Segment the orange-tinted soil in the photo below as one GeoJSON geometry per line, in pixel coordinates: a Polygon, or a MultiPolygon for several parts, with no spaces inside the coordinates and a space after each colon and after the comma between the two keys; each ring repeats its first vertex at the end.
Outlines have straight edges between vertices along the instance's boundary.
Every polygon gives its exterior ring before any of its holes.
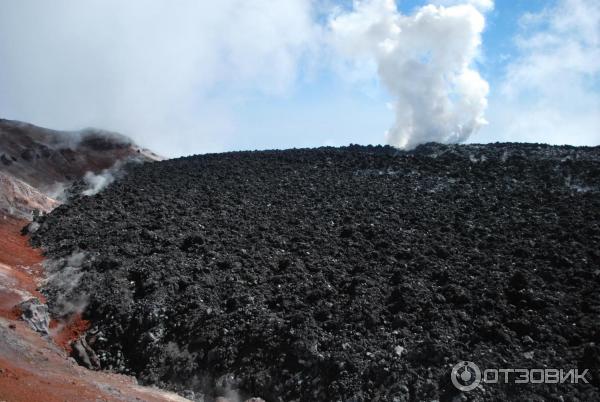
{"type": "Polygon", "coordinates": [[[70,342],[84,333],[89,324],[78,315],[65,322],[51,322],[52,340],[43,337],[32,330],[19,318],[20,314],[16,306],[22,301],[32,297],[45,301],[43,295],[36,289],[43,278],[42,257],[41,251],[30,247],[26,236],[21,235],[21,229],[29,222],[13,218],[0,216],[0,401],[12,402],[107,401],[186,401],[179,396],[154,389],[137,386],[134,378],[105,372],[91,371],[79,366],[67,357],[70,342]]]}
{"type": "Polygon", "coordinates": [[[42,271],[41,263],[43,259],[41,252],[30,247],[27,238],[20,234],[21,228],[27,225],[27,221],[9,217],[2,217],[0,221],[0,317],[11,319],[18,319],[20,312],[15,306],[24,300],[35,296],[43,302],[44,296],[37,290],[42,271]]]}
{"type": "MultiPolygon", "coordinates": [[[[37,290],[40,282],[43,278],[43,270],[42,265],[43,257],[41,251],[30,247],[27,236],[21,235],[20,231],[29,222],[13,218],[7,218],[0,222],[0,274],[6,283],[5,287],[0,287],[0,317],[12,319],[19,319],[20,313],[16,305],[28,297],[36,297],[44,302],[44,296],[37,290]]],[[[62,321],[51,320],[50,326],[52,337],[56,344],[60,346],[70,353],[70,343],[75,340],[86,331],[89,326],[89,322],[85,320],[79,314],[62,321]]]]}
{"type": "Polygon", "coordinates": [[[71,353],[71,342],[76,340],[88,330],[89,326],[89,321],[82,319],[81,314],[77,314],[64,321],[60,321],[52,320],[50,324],[50,330],[54,343],[64,349],[67,353],[71,353]]]}
{"type": "Polygon", "coordinates": [[[77,365],[67,358],[64,351],[32,331],[21,321],[9,321],[0,317],[0,401],[16,402],[100,401],[186,401],[181,397],[154,389],[137,386],[134,378],[110,373],[90,371],[77,365]]]}
{"type": "MultiPolygon", "coordinates": [[[[42,262],[43,258],[41,251],[31,248],[29,245],[27,237],[20,234],[22,228],[28,224],[27,220],[13,218],[8,216],[3,216],[0,221],[0,263],[12,266],[33,266],[42,262]]],[[[38,271],[41,272],[41,267],[38,271]]]]}
{"type": "MultiPolygon", "coordinates": [[[[45,300],[42,294],[37,291],[39,282],[42,278],[43,270],[41,263],[43,260],[42,251],[34,249],[29,246],[27,237],[21,235],[21,229],[29,222],[19,219],[5,216],[0,219],[0,277],[13,288],[13,294],[17,289],[40,299],[41,301],[45,300]]],[[[6,289],[0,288],[0,298],[6,298],[6,289]]]]}

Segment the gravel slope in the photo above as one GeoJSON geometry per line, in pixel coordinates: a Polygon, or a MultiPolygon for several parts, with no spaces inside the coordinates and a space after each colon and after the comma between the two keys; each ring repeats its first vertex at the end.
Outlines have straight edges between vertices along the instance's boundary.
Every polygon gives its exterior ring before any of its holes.
{"type": "Polygon", "coordinates": [[[600,391],[600,148],[553,147],[525,144],[446,146],[427,144],[408,154],[388,147],[358,147],[232,153],[197,156],[132,167],[127,176],[97,196],[77,198],[42,218],[33,243],[44,247],[59,273],[67,264],[78,284],[51,281],[45,290],[55,314],[71,313],[69,301],[85,302],[85,316],[95,324],[87,339],[105,367],[137,375],[142,381],[167,387],[195,397],[224,394],[231,389],[270,400],[460,400],[599,400],[600,391]],[[483,368],[590,368],[590,384],[491,385],[460,395],[450,382],[450,368],[460,360],[471,360],[483,368]]]}

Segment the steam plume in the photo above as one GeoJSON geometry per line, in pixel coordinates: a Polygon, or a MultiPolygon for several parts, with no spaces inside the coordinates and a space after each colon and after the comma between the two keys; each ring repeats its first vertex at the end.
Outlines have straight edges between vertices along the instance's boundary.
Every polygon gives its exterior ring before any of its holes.
{"type": "Polygon", "coordinates": [[[112,173],[109,169],[104,169],[101,173],[97,174],[90,172],[86,173],[83,179],[88,188],[82,191],[82,195],[91,196],[96,194],[103,190],[106,186],[110,185],[115,179],[114,175],[112,173]]]}
{"type": "Polygon", "coordinates": [[[68,316],[82,312],[87,304],[88,296],[78,290],[79,282],[83,274],[81,268],[85,261],[86,255],[81,252],[75,252],[66,258],[47,260],[44,264],[45,270],[48,275],[44,284],[56,291],[56,299],[52,306],[55,315],[60,316],[68,316]]]}
{"type": "Polygon", "coordinates": [[[387,140],[392,145],[410,149],[420,143],[434,141],[447,143],[464,141],[486,123],[483,115],[487,105],[488,85],[472,66],[480,44],[485,20],[483,14],[477,9],[489,9],[492,4],[488,1],[479,1],[447,7],[431,5],[424,6],[410,16],[400,14],[393,0],[356,0],[352,12],[339,15],[330,21],[334,47],[352,62],[358,62],[370,57],[376,62],[379,79],[394,98],[395,123],[387,134],[387,140]]]}

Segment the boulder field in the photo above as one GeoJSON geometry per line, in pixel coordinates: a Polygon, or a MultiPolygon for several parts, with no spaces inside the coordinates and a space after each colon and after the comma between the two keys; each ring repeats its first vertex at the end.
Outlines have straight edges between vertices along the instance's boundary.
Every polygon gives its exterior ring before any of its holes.
{"type": "Polygon", "coordinates": [[[268,401],[549,400],[600,400],[600,148],[558,147],[534,144],[447,145],[426,144],[410,152],[369,146],[210,154],[130,166],[125,176],[94,197],[78,196],[35,221],[40,225],[32,241],[46,251],[51,277],[44,290],[53,316],[81,313],[92,324],[85,341],[102,368],[135,375],[142,383],[160,385],[196,401],[221,396],[259,396],[268,401]],[[585,384],[484,384],[470,392],[460,392],[451,383],[451,367],[466,359],[482,368],[525,368],[588,369],[585,384]]]}

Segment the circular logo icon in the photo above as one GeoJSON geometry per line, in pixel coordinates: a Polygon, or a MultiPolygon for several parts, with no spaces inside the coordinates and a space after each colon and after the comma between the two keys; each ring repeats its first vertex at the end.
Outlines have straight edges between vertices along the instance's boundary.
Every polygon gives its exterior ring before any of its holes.
{"type": "Polygon", "coordinates": [[[476,388],[480,384],[481,380],[481,371],[475,363],[468,361],[461,361],[452,368],[451,376],[451,380],[453,384],[458,390],[463,391],[470,391],[476,388]]]}

